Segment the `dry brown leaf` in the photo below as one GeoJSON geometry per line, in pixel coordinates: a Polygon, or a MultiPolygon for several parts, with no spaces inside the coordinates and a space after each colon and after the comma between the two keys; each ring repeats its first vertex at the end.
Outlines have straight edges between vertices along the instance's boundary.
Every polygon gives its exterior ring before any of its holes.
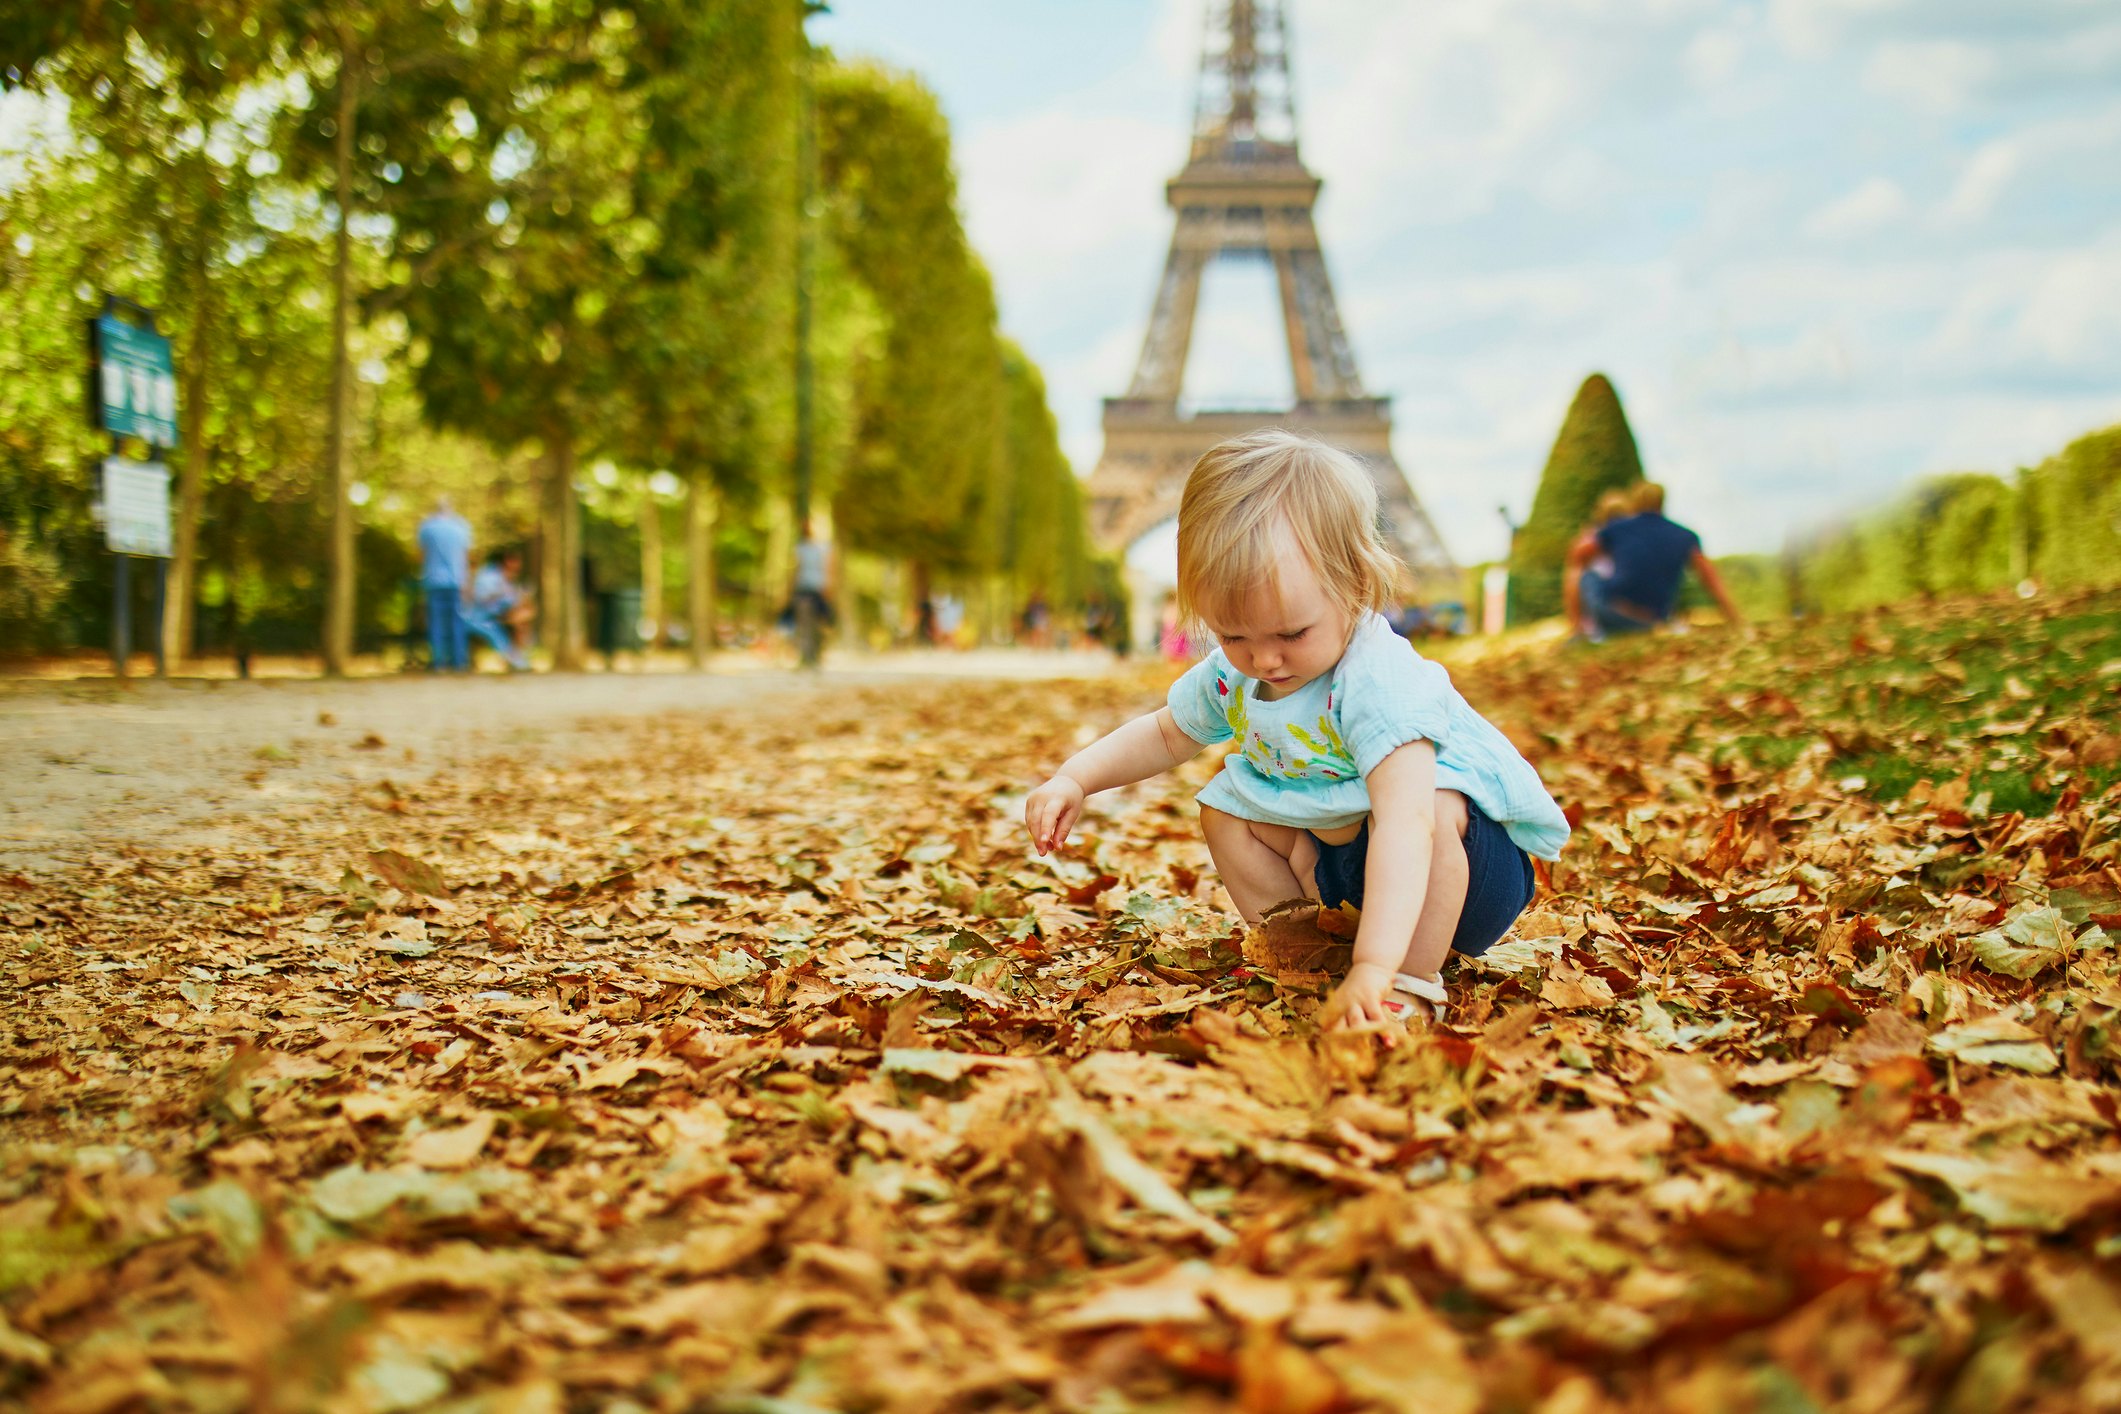
{"type": "Polygon", "coordinates": [[[408,1144],[406,1152],[409,1161],[422,1168],[437,1170],[454,1170],[467,1168],[477,1161],[495,1132],[497,1120],[493,1114],[483,1111],[464,1124],[449,1128],[428,1130],[419,1135],[408,1144]]]}

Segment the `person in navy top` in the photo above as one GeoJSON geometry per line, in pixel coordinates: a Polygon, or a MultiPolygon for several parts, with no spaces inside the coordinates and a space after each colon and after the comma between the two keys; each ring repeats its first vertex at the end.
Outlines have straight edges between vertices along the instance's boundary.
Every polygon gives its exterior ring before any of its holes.
{"type": "Polygon", "coordinates": [[[1569,548],[1564,571],[1564,614],[1585,638],[1596,643],[1609,636],[1647,631],[1673,618],[1684,574],[1691,566],[1730,624],[1744,622],[1713,562],[1704,553],[1697,533],[1663,515],[1664,489],[1646,481],[1635,492],[1635,513],[1589,529],[1569,548]]]}

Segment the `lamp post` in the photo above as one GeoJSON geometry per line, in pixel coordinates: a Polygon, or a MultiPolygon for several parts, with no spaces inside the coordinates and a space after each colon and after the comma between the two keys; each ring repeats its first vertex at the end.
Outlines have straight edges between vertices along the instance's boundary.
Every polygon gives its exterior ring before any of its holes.
{"type": "Polygon", "coordinates": [[[798,173],[799,195],[795,281],[796,306],[795,345],[795,417],[793,463],[793,510],[799,525],[809,517],[814,475],[814,424],[813,283],[815,256],[815,208],[817,200],[817,165],[814,80],[815,50],[806,31],[809,17],[830,11],[824,0],[804,0],[798,127],[798,173]]]}
{"type": "MultiPolygon", "coordinates": [[[[813,288],[817,186],[817,150],[814,82],[815,50],[806,31],[809,17],[830,11],[824,0],[804,0],[798,122],[798,178],[800,201],[798,212],[795,284],[796,306],[795,347],[795,419],[792,476],[792,497],[796,534],[805,535],[810,522],[813,491],[815,446],[813,324],[813,288]]],[[[816,667],[820,659],[822,626],[814,596],[798,592],[793,606],[799,660],[804,667],[816,667]]]]}

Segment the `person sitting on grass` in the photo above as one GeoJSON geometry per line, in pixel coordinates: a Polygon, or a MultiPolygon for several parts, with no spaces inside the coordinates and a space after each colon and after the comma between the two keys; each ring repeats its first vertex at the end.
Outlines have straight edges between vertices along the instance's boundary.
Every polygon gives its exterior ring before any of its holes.
{"type": "Polygon", "coordinates": [[[1632,513],[1587,529],[1566,553],[1563,583],[1563,612],[1573,631],[1594,644],[1614,635],[1647,632],[1673,619],[1685,570],[1692,567],[1729,623],[1740,626],[1744,619],[1694,531],[1663,516],[1664,487],[1645,481],[1632,490],[1632,513]]]}
{"type": "Polygon", "coordinates": [[[464,615],[467,632],[487,639],[515,671],[528,671],[529,663],[522,640],[528,616],[534,611],[527,592],[516,582],[522,560],[516,551],[507,549],[483,565],[474,576],[470,604],[464,615]]]}
{"type": "Polygon", "coordinates": [[[1212,634],[1219,646],[1171,686],[1165,707],[1129,722],[1075,755],[1027,798],[1024,819],[1040,855],[1064,845],[1089,795],[1166,772],[1214,742],[1234,739],[1236,748],[1200,797],[1203,835],[1226,889],[1247,923],[1294,897],[1361,908],[1351,967],[1319,1014],[1324,1026],[1360,1025],[1435,1013],[1445,999],[1439,970],[1451,950],[1476,956],[1501,938],[1533,896],[1531,854],[1556,859],[1570,827],[1531,766],[1451,685],[1448,674],[1395,634],[1382,614],[1403,572],[1377,530],[1377,491],[1365,470],[1344,452],[1283,430],[1267,430],[1226,441],[1203,455],[1188,474],[1178,520],[1178,588],[1183,615],[1212,634]]]}

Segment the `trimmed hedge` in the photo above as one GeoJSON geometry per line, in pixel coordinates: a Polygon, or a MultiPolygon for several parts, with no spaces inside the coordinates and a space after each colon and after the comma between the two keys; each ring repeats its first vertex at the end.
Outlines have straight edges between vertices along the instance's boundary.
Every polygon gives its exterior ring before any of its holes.
{"type": "Polygon", "coordinates": [[[1580,386],[1554,443],[1529,516],[1512,543],[1510,622],[1522,623],[1559,614],[1565,553],[1587,522],[1600,496],[1608,490],[1630,486],[1644,480],[1640,457],[1616,390],[1604,373],[1592,373],[1580,386]]]}

